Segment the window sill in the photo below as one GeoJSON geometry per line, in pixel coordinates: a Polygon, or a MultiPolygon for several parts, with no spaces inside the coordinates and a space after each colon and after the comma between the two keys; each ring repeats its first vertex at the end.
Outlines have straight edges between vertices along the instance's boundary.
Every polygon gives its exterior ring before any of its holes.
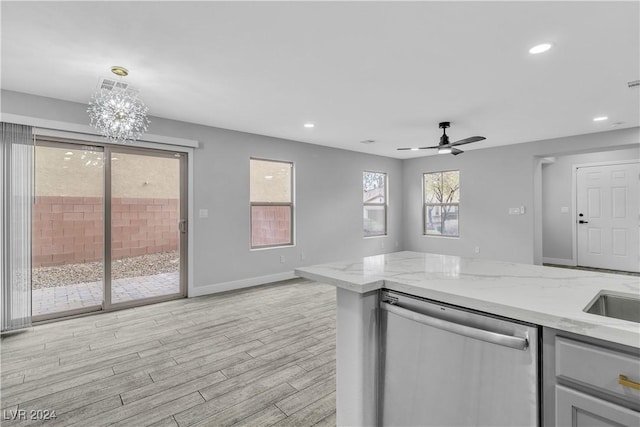
{"type": "Polygon", "coordinates": [[[296,246],[295,242],[294,244],[290,244],[271,246],[251,248],[250,247],[250,252],[255,251],[263,251],[268,250],[279,249],[295,247],[296,246]]]}
{"type": "Polygon", "coordinates": [[[383,238],[388,237],[388,234],[381,234],[381,235],[363,236],[363,239],[370,239],[383,238]]]}

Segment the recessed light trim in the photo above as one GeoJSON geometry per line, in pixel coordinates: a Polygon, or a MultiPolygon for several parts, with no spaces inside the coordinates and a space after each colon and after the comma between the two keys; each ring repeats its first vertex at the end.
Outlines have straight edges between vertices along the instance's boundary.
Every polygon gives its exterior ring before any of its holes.
{"type": "Polygon", "coordinates": [[[111,68],[111,72],[116,75],[120,77],[124,77],[128,75],[128,71],[125,67],[119,66],[112,66],[111,68]]]}
{"type": "Polygon", "coordinates": [[[596,122],[608,120],[608,117],[606,116],[599,116],[592,119],[594,120],[592,121],[596,122]]]}
{"type": "Polygon", "coordinates": [[[529,53],[532,54],[539,54],[548,51],[554,46],[550,43],[543,43],[534,46],[529,49],[529,53]]]}
{"type": "Polygon", "coordinates": [[[313,123],[305,123],[304,126],[306,128],[314,128],[315,126],[315,124],[313,123]]]}

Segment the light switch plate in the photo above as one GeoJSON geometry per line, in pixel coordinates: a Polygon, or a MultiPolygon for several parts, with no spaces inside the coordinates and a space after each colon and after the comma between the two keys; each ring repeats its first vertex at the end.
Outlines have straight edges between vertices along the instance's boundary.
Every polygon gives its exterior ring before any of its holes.
{"type": "Polygon", "coordinates": [[[208,209],[199,209],[199,218],[208,218],[208,209]]]}

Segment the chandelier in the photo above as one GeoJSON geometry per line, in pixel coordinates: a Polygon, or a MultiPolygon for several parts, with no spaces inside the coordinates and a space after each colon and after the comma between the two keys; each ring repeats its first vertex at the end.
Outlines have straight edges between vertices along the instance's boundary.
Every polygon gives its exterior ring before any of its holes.
{"type": "MultiPolygon", "coordinates": [[[[101,134],[113,143],[124,143],[137,140],[146,132],[150,122],[147,116],[148,109],[138,97],[136,92],[127,85],[120,82],[113,82],[112,87],[108,88],[103,84],[101,89],[92,95],[87,112],[91,121],[91,126],[95,127],[101,134]]],[[[128,72],[124,67],[114,66],[110,70],[119,77],[127,76],[128,72]]]]}

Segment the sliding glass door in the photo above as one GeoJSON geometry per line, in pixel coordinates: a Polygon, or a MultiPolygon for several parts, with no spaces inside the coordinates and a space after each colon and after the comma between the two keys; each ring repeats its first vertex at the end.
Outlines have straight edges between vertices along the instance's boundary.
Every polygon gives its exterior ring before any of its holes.
{"type": "Polygon", "coordinates": [[[108,310],[178,298],[185,295],[186,271],[186,159],[185,154],[148,149],[78,144],[47,140],[37,142],[35,158],[35,196],[33,211],[32,265],[32,314],[35,321],[101,310],[108,310]]]}
{"type": "Polygon", "coordinates": [[[111,150],[110,209],[111,233],[110,250],[111,304],[117,304],[146,299],[159,299],[181,294],[180,266],[183,259],[181,252],[182,218],[185,218],[181,194],[181,170],[182,158],[179,154],[137,150],[111,150]]]}
{"type": "Polygon", "coordinates": [[[45,142],[39,142],[35,149],[35,198],[32,210],[32,315],[34,319],[56,317],[62,313],[67,315],[102,309],[104,297],[104,151],[101,147],[45,142]]]}

